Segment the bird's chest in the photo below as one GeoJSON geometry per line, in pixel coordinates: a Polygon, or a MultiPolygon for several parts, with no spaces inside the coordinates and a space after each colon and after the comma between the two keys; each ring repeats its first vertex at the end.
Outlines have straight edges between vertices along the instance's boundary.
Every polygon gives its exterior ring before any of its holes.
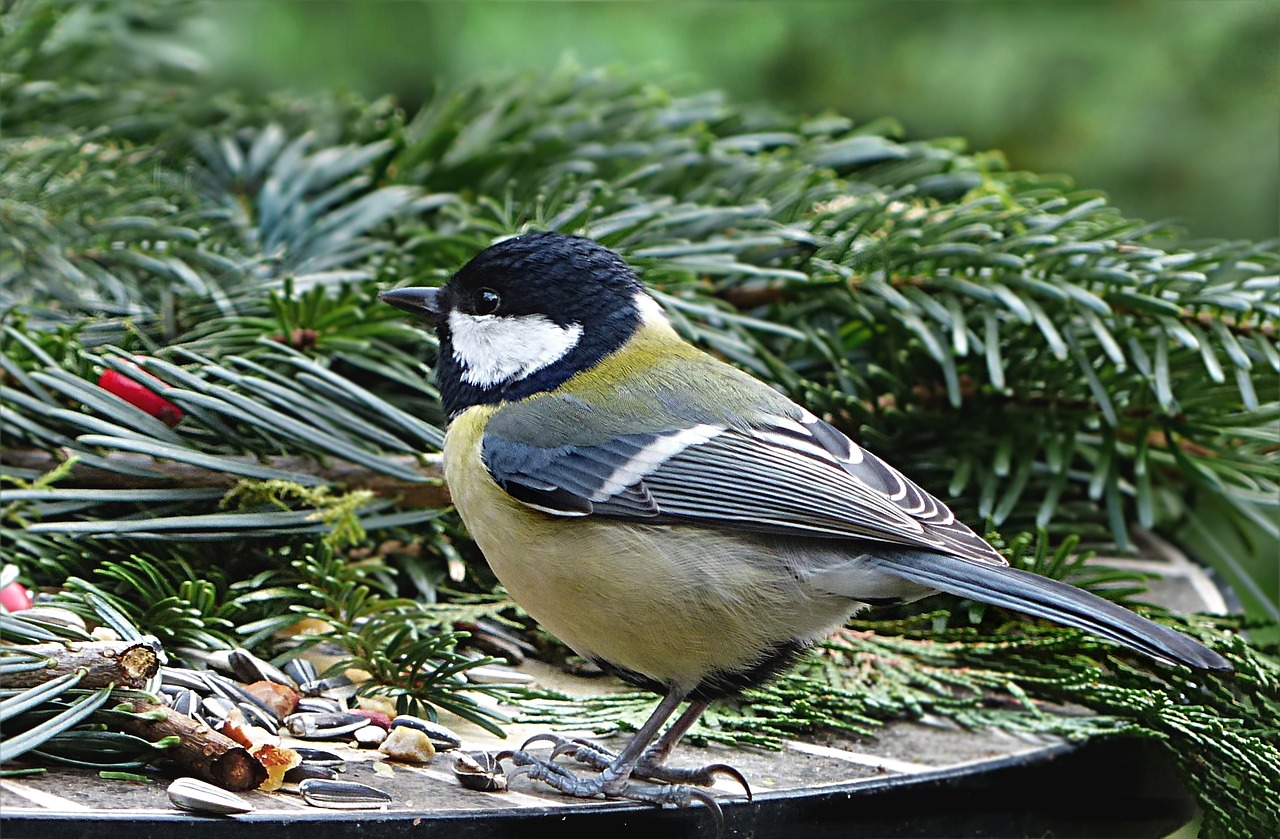
{"type": "Polygon", "coordinates": [[[481,458],[483,408],[473,408],[454,420],[447,435],[444,456],[445,476],[454,502],[470,534],[484,554],[491,567],[513,598],[542,624],[581,653],[590,654],[594,648],[590,640],[601,635],[601,624],[611,619],[629,619],[631,615],[619,613],[649,608],[644,584],[652,576],[634,554],[641,546],[620,544],[618,528],[608,528],[595,521],[554,516],[536,511],[513,499],[492,480],[481,458]]]}
{"type": "Polygon", "coordinates": [[[455,503],[469,531],[510,595],[548,630],[584,656],[599,658],[665,683],[692,687],[713,670],[733,671],[753,665],[766,650],[795,639],[811,640],[849,611],[847,605],[825,604],[818,611],[789,575],[777,573],[766,555],[744,555],[741,540],[713,531],[551,515],[532,510],[506,494],[490,477],[480,456],[485,408],[474,408],[454,420],[445,444],[445,473],[455,503]]]}

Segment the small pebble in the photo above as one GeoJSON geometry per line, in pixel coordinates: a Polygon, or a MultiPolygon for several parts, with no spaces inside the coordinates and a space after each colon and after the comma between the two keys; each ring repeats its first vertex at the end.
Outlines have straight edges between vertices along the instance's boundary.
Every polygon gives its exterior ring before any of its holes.
{"type": "Polygon", "coordinates": [[[378,696],[357,696],[355,700],[355,708],[360,710],[371,711],[377,711],[386,715],[389,719],[393,718],[397,715],[396,704],[395,702],[384,697],[378,696]]]}
{"type": "Polygon", "coordinates": [[[379,711],[368,710],[360,708],[355,708],[348,713],[363,717],[369,720],[371,725],[386,730],[390,729],[392,722],[391,718],[386,714],[379,711]]]}
{"type": "Polygon", "coordinates": [[[297,707],[299,697],[294,691],[278,683],[267,680],[261,680],[245,686],[245,691],[253,696],[262,704],[269,708],[277,717],[282,719],[294,712],[297,707]]]}
{"type": "Polygon", "coordinates": [[[436,751],[444,751],[461,747],[462,742],[460,737],[450,729],[438,723],[409,715],[398,715],[391,723],[391,728],[404,727],[412,728],[422,732],[427,735],[436,751]]]}
{"type": "Polygon", "coordinates": [[[372,748],[378,746],[386,740],[388,735],[386,729],[380,727],[376,725],[371,724],[363,728],[356,730],[353,734],[354,739],[358,748],[372,748]]]}
{"type": "Polygon", "coordinates": [[[432,761],[436,752],[428,735],[417,729],[405,726],[397,726],[390,731],[385,740],[379,747],[379,752],[392,759],[413,763],[428,763],[432,761]]]}

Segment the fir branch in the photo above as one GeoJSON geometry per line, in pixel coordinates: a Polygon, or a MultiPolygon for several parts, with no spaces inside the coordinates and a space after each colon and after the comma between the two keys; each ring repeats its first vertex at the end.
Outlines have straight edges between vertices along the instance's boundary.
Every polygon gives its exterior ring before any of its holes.
{"type": "MultiPolygon", "coordinates": [[[[1229,658],[1239,674],[1235,681],[1209,679],[1182,668],[1156,670],[1134,665],[1132,657],[1073,629],[1025,626],[1019,636],[1003,631],[941,630],[938,613],[895,622],[856,621],[775,682],[745,693],[741,701],[716,706],[689,732],[691,741],[776,748],[800,734],[830,729],[872,738],[887,720],[944,718],[966,728],[989,728],[1062,737],[1074,741],[1103,736],[1140,736],[1165,741],[1205,807],[1204,835],[1243,837],[1267,834],[1280,820],[1280,796],[1273,782],[1280,767],[1280,660],[1243,643],[1238,624],[1223,619],[1180,624],[1229,658]],[[1067,707],[1086,707],[1095,713],[1064,712],[1067,707]]],[[[521,705],[519,721],[607,733],[634,730],[652,708],[652,695],[638,692],[575,698],[547,691],[534,691],[521,705]]]]}

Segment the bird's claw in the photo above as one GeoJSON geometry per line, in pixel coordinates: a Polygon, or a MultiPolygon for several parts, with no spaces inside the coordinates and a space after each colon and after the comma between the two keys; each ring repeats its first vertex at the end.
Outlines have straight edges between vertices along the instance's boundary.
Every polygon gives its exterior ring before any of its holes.
{"type": "Polygon", "coordinates": [[[743,774],[735,768],[726,764],[712,764],[696,769],[680,769],[669,767],[657,767],[668,773],[682,776],[678,783],[685,784],[693,784],[699,786],[714,786],[716,775],[722,775],[731,779],[742,787],[746,798],[749,802],[753,800],[753,794],[748,782],[743,774]]]}
{"type": "MultiPolygon", "coordinates": [[[[639,760],[631,774],[632,778],[676,785],[713,786],[718,775],[728,777],[742,787],[748,801],[753,800],[753,794],[748,782],[740,771],[728,764],[714,764],[694,769],[671,767],[649,760],[647,756],[639,760]]],[[[549,742],[554,746],[547,762],[553,762],[559,757],[568,755],[573,761],[603,772],[616,760],[616,754],[602,746],[583,738],[566,738],[550,733],[542,733],[529,738],[520,749],[525,752],[531,743],[549,742]]]]}
{"type": "MultiPolygon", "coordinates": [[[[687,807],[696,801],[701,803],[710,811],[716,826],[716,836],[723,836],[725,824],[723,810],[709,791],[683,784],[667,783],[653,785],[635,783],[628,779],[612,776],[607,768],[594,778],[581,778],[562,765],[528,753],[523,749],[500,752],[497,758],[511,760],[515,767],[507,774],[510,780],[522,775],[536,781],[540,781],[567,795],[584,798],[598,797],[638,801],[662,806],[687,807]]],[[[715,771],[726,770],[746,787],[746,782],[736,770],[720,765],[706,768],[715,771]]],[[[556,750],[580,746],[569,741],[561,741],[556,750]]],[[[533,739],[555,742],[561,738],[540,735],[533,739]]]]}

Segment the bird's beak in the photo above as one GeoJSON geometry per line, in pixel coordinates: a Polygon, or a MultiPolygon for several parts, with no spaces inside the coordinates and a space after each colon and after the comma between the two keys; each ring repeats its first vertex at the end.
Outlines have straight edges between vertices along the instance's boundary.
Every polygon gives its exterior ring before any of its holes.
{"type": "Polygon", "coordinates": [[[440,289],[425,287],[406,287],[379,293],[379,299],[395,307],[415,315],[433,317],[441,313],[439,297],[440,289]]]}

